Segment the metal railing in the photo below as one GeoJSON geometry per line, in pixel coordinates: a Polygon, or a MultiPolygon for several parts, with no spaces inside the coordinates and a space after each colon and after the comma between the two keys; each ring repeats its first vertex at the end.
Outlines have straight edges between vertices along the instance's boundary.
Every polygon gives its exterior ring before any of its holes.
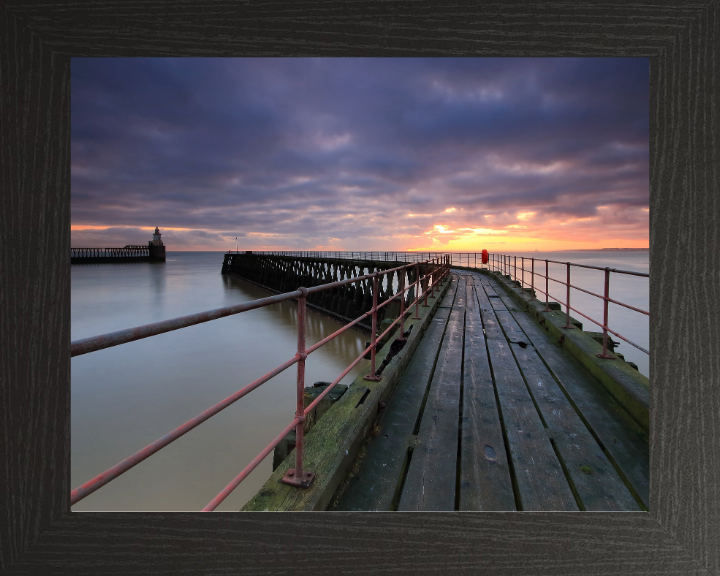
{"type": "Polygon", "coordinates": [[[148,246],[126,246],[121,248],[84,248],[86,247],[71,248],[71,258],[116,258],[139,257],[150,257],[150,250],[148,246]]]}
{"type": "Polygon", "coordinates": [[[649,278],[649,273],[639,272],[602,267],[530,257],[522,257],[500,254],[490,254],[488,264],[489,270],[499,272],[509,277],[522,287],[529,286],[533,297],[535,291],[545,295],[545,312],[549,311],[549,282],[551,281],[566,287],[566,295],[565,302],[559,301],[560,305],[565,306],[566,324],[561,328],[570,329],[574,328],[570,321],[570,310],[602,328],[603,334],[603,352],[597,355],[599,358],[614,359],[613,355],[608,352],[608,333],[612,334],[648,355],[649,351],[641,346],[608,327],[608,308],[610,303],[629,309],[649,317],[649,312],[614,299],[610,298],[610,273],[649,278]],[[605,294],[601,295],[571,284],[571,267],[591,269],[605,272],[604,289],[605,294]],[[570,305],[570,288],[572,288],[603,300],[604,318],[602,322],[594,319],[570,305]],[[548,271],[549,263],[564,265],[566,269],[566,277],[565,281],[560,280],[550,277],[548,271]],[[536,275],[545,280],[545,291],[535,287],[535,279],[536,275]],[[535,262],[545,263],[545,275],[535,272],[535,262]],[[525,272],[530,272],[531,282],[525,282],[525,272]],[[530,261],[531,269],[525,269],[525,261],[530,261]],[[518,277],[518,259],[520,259],[520,277],[518,277]]]}
{"type": "Polygon", "coordinates": [[[399,323],[400,340],[404,340],[404,317],[415,307],[415,319],[419,319],[420,301],[424,299],[423,307],[427,307],[428,296],[433,298],[439,282],[450,273],[449,258],[437,258],[309,288],[301,287],[294,291],[244,303],[76,341],[71,343],[71,357],[77,356],[281,302],[296,299],[298,303],[298,328],[297,351],[296,355],[268,373],[164,436],[77,488],[71,492],[71,505],[75,504],[136,465],[294,364],[297,364],[297,402],[295,416],[291,423],[222,490],[202,511],[212,511],[259,465],[294,427],[296,432],[296,450],[295,468],[289,470],[283,479],[284,483],[300,487],[309,486],[315,474],[303,469],[304,425],[307,416],[356,364],[370,351],[370,372],[364,379],[378,381],[382,378],[376,371],[376,345],[399,323]],[[308,295],[365,280],[373,280],[373,308],[310,347],[305,346],[306,303],[308,295]],[[304,389],[305,361],[310,354],[368,316],[372,316],[372,331],[370,344],[308,407],[304,408],[304,389]],[[414,268],[414,281],[405,287],[405,274],[401,275],[398,292],[383,302],[378,304],[379,280],[384,275],[414,268]],[[377,335],[377,314],[380,309],[398,298],[400,302],[400,314],[381,335],[377,335]],[[405,308],[405,293],[411,290],[418,296],[405,308]],[[420,276],[420,264],[428,274],[420,276]]]}
{"type": "Polygon", "coordinates": [[[483,267],[482,262],[482,253],[478,252],[463,253],[459,252],[448,253],[451,261],[451,265],[463,267],[474,268],[483,267]]]}
{"type": "Polygon", "coordinates": [[[410,262],[423,262],[445,257],[450,253],[444,252],[400,252],[378,251],[363,252],[341,251],[252,251],[252,254],[263,255],[284,256],[314,258],[339,259],[371,261],[410,262]]]}
{"type": "MultiPolygon", "coordinates": [[[[646,277],[650,274],[623,270],[528,257],[522,257],[500,254],[489,254],[487,264],[482,264],[482,253],[478,252],[337,252],[313,251],[253,251],[254,254],[277,255],[318,258],[355,259],[383,261],[412,262],[417,258],[447,258],[451,266],[474,268],[487,268],[494,271],[500,271],[517,281],[517,259],[521,258],[522,286],[529,286],[535,291],[534,279],[536,275],[546,279],[546,290],[536,290],[546,296],[546,311],[548,311],[548,282],[552,281],[567,287],[565,302],[559,301],[566,309],[566,318],[570,309],[600,327],[603,332],[603,351],[598,357],[609,359],[615,358],[607,350],[609,333],[614,335],[648,355],[648,350],[608,327],[608,304],[612,303],[649,316],[649,312],[609,298],[609,274],[613,273],[646,277]],[[603,296],[570,284],[570,266],[606,271],[605,292],[603,296]],[[570,305],[570,287],[603,300],[604,304],[604,322],[593,319],[570,305]],[[535,272],[535,261],[566,265],[568,268],[565,282],[549,277],[547,267],[545,276],[535,272]],[[524,281],[524,272],[531,272],[531,280],[529,284],[524,281]],[[525,260],[531,261],[531,270],[525,269],[525,260]]],[[[573,327],[568,320],[563,328],[572,329],[573,327]]]]}

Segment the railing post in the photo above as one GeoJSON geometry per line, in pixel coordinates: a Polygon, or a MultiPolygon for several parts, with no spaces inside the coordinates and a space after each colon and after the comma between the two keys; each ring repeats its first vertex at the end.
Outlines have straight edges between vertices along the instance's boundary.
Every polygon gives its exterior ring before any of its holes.
{"type": "Polygon", "coordinates": [[[532,257],[531,260],[531,298],[535,298],[534,287],[534,257],[532,257]]]}
{"type": "Polygon", "coordinates": [[[566,325],[562,327],[566,329],[573,329],[574,327],[570,322],[569,310],[570,298],[570,262],[567,262],[567,282],[566,305],[566,325]]]}
{"type": "Polygon", "coordinates": [[[429,274],[428,282],[429,296],[431,299],[432,295],[432,291],[433,287],[432,283],[433,279],[433,271],[434,273],[433,264],[433,259],[430,259],[428,264],[429,274]]]}
{"type": "Polygon", "coordinates": [[[306,419],[304,413],[305,363],[307,356],[305,352],[306,312],[307,288],[299,287],[301,295],[298,299],[298,334],[297,355],[299,359],[297,363],[296,418],[299,422],[296,426],[296,464],[294,469],[289,469],[282,479],[283,483],[305,488],[309,487],[316,474],[303,470],[304,423],[306,419]]]}
{"type": "Polygon", "coordinates": [[[521,290],[522,290],[524,286],[524,271],[525,273],[524,264],[524,257],[521,257],[521,276],[522,274],[521,281],[521,286],[520,284],[521,290]]]}
{"type": "Polygon", "coordinates": [[[395,340],[405,341],[404,334],[404,326],[405,304],[405,294],[404,290],[405,286],[405,276],[407,270],[403,269],[400,277],[398,291],[400,295],[400,336],[395,340]]]}
{"type": "Polygon", "coordinates": [[[513,256],[514,262],[514,281],[517,282],[517,257],[515,256],[513,256]]]}
{"type": "Polygon", "coordinates": [[[431,294],[430,298],[435,298],[436,271],[436,262],[437,258],[432,258],[431,269],[430,277],[431,285],[431,294]]]}
{"type": "MultiPolygon", "coordinates": [[[[427,302],[428,298],[428,292],[426,288],[424,291],[424,302],[423,307],[429,307],[427,302]]],[[[428,261],[429,263],[429,260],[428,261]]],[[[429,280],[428,281],[429,283],[429,280]]]]}
{"type": "Polygon", "coordinates": [[[429,264],[429,277],[428,282],[429,296],[427,297],[431,298],[435,295],[433,293],[434,291],[434,286],[433,282],[434,276],[434,259],[430,259],[429,264]]]}
{"type": "Polygon", "coordinates": [[[382,378],[376,374],[376,353],[377,331],[377,315],[378,293],[378,273],[376,270],[373,275],[373,305],[371,341],[371,373],[364,377],[365,380],[374,381],[378,381],[382,378]]]}
{"type": "Polygon", "coordinates": [[[609,286],[610,268],[606,267],[605,270],[605,277],[604,306],[603,338],[603,352],[596,355],[600,358],[607,359],[615,359],[615,356],[608,352],[608,317],[609,295],[609,286]]]}
{"type": "Polygon", "coordinates": [[[415,284],[416,284],[415,293],[416,299],[415,304],[416,308],[415,315],[412,319],[420,319],[419,312],[419,305],[421,293],[420,288],[421,290],[420,278],[419,265],[416,261],[415,266],[416,279],[415,284]]]}
{"type": "Polygon", "coordinates": [[[545,263],[546,272],[545,279],[546,277],[545,288],[546,304],[544,312],[549,312],[549,282],[548,265],[548,261],[546,258],[545,263]]]}

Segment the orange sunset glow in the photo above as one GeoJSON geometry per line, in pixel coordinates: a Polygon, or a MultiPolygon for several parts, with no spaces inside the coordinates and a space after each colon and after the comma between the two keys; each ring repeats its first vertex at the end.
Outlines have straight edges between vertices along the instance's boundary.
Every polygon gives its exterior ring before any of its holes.
{"type": "Polygon", "coordinates": [[[649,248],[648,61],[642,58],[370,59],[90,59],[72,65],[72,201],[71,238],[73,246],[120,246],[145,243],[155,226],[160,226],[168,251],[287,250],[510,252],[609,248],[649,248]]]}

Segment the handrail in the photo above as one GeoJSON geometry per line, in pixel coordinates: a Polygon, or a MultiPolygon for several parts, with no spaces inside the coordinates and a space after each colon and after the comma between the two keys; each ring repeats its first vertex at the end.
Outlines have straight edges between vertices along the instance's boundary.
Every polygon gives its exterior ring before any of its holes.
{"type": "Polygon", "coordinates": [[[490,270],[498,271],[510,277],[522,287],[529,286],[531,290],[531,297],[535,298],[535,291],[545,295],[545,311],[549,312],[549,280],[566,287],[566,298],[565,302],[558,299],[559,303],[566,308],[566,324],[561,328],[572,329],[569,313],[570,309],[601,328],[603,332],[603,352],[596,355],[604,359],[615,359],[613,355],[608,352],[608,333],[612,334],[648,355],[648,350],[608,327],[608,305],[612,303],[645,315],[649,317],[649,312],[611,298],[609,293],[610,273],[650,278],[648,273],[582,264],[529,257],[521,257],[520,276],[518,275],[517,256],[501,254],[491,254],[488,263],[490,270]],[[604,295],[600,295],[572,284],[570,280],[572,266],[580,268],[599,270],[605,272],[605,288],[604,295]],[[570,291],[571,287],[602,300],[604,304],[604,321],[601,322],[590,317],[576,308],[570,305],[570,291]],[[560,264],[566,266],[566,282],[549,276],[548,263],[560,264]],[[535,273],[535,261],[545,262],[545,275],[535,273]],[[545,279],[545,291],[535,287],[535,275],[545,279]],[[524,280],[525,272],[531,272],[531,284],[524,280]],[[531,260],[531,270],[525,269],[525,260],[531,260]]]}
{"type": "MultiPolygon", "coordinates": [[[[607,352],[608,333],[613,334],[648,355],[649,351],[618,333],[608,328],[608,304],[612,303],[645,315],[649,316],[649,312],[616,300],[609,297],[609,274],[614,273],[642,277],[649,277],[648,273],[553,260],[493,253],[488,255],[487,269],[498,271],[512,278],[522,286],[530,286],[532,294],[536,291],[546,296],[546,307],[545,311],[549,311],[548,304],[549,297],[548,290],[548,284],[550,280],[567,287],[566,302],[559,301],[566,309],[566,324],[562,327],[568,329],[574,328],[569,321],[569,310],[573,311],[602,328],[603,332],[603,352],[597,356],[606,359],[616,358],[607,352]],[[600,295],[570,283],[570,266],[606,272],[606,295],[600,295]],[[598,298],[604,301],[604,322],[596,321],[570,305],[570,287],[598,298]],[[548,263],[560,264],[567,266],[567,282],[548,277],[548,263]],[[546,291],[542,291],[534,286],[535,275],[546,279],[546,291]],[[546,262],[546,276],[535,273],[535,261],[546,262]],[[524,272],[529,272],[531,276],[531,283],[524,282],[524,272]],[[531,270],[525,269],[525,260],[530,260],[532,264],[531,270]],[[522,274],[519,280],[517,262],[517,258],[521,259],[520,271],[522,274]]],[[[448,254],[452,265],[463,266],[470,268],[478,268],[478,262],[482,266],[482,253],[474,252],[461,253],[453,252],[448,254]]]]}
{"type": "MultiPolygon", "coordinates": [[[[254,255],[295,257],[306,258],[321,258],[336,259],[382,261],[401,262],[423,262],[445,257],[450,253],[444,252],[404,252],[392,251],[364,252],[342,251],[251,251],[254,255]]],[[[232,251],[228,253],[237,253],[232,251]]]]}
{"type": "Polygon", "coordinates": [[[240,304],[167,320],[75,341],[71,343],[71,357],[77,356],[168,332],[228,316],[299,297],[301,293],[297,291],[277,295],[240,304]]]}
{"type": "Polygon", "coordinates": [[[434,297],[436,284],[450,273],[449,257],[408,264],[391,269],[310,288],[301,287],[294,291],[237,305],[186,316],[71,342],[71,357],[76,356],[236,314],[291,299],[298,299],[298,350],[294,357],[177,428],[84,484],[71,492],[71,505],[73,505],[144,460],[294,364],[298,364],[297,385],[297,408],[294,420],[225,488],[202,511],[213,511],[281,441],[292,428],[296,428],[296,468],[289,470],[282,482],[301,487],[308,487],[313,474],[302,469],[303,435],[305,418],[342,378],[370,351],[371,355],[371,370],[366,379],[379,380],[375,365],[377,343],[400,321],[401,332],[404,318],[414,303],[418,319],[419,302],[424,297],[426,306],[429,292],[434,297]],[[305,309],[308,295],[372,278],[373,282],[373,308],[309,348],[305,350],[305,309]],[[304,409],[304,365],[308,355],[371,314],[373,325],[370,344],[308,407],[304,409]],[[404,288],[404,274],[397,293],[378,305],[378,279],[386,274],[414,267],[415,282],[404,288]],[[378,338],[376,332],[378,310],[399,298],[401,303],[400,315],[378,338]],[[405,293],[415,288],[416,298],[405,311],[405,293]],[[430,271],[421,277],[420,264],[430,271]],[[421,294],[421,286],[426,286],[421,294]]]}

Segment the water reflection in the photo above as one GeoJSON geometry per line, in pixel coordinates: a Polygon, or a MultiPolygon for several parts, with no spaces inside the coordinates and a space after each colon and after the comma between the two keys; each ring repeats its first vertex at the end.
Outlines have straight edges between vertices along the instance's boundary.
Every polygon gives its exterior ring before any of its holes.
{"type": "Polygon", "coordinates": [[[153,305],[160,311],[164,306],[164,296],[166,288],[166,274],[165,263],[154,262],[149,264],[149,272],[151,284],[151,289],[153,296],[153,305]]]}
{"type": "MultiPolygon", "coordinates": [[[[343,327],[343,323],[307,307],[308,313],[306,317],[306,349],[343,327]]],[[[266,307],[273,322],[297,333],[297,304],[293,301],[286,301],[266,307]]],[[[343,338],[339,335],[322,346],[331,354],[338,357],[355,359],[364,349],[361,341],[358,337],[348,338],[343,338]]],[[[266,297],[272,294],[268,291],[234,276],[224,275],[223,280],[224,287],[228,290],[237,290],[253,294],[253,299],[266,297]]]]}

